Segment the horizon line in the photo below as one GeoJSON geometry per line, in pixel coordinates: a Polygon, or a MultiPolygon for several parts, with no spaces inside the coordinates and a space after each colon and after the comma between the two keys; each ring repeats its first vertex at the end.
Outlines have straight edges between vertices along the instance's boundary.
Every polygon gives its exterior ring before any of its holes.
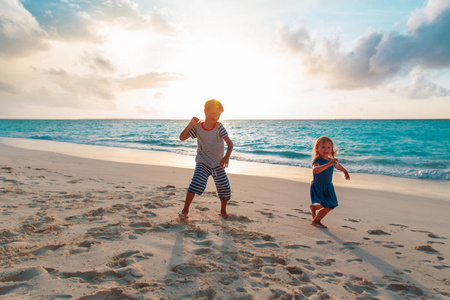
{"type": "MultiPolygon", "coordinates": [[[[450,120],[450,118],[366,118],[368,119],[360,118],[354,118],[318,119],[314,119],[280,118],[281,119],[273,118],[253,118],[245,119],[237,118],[235,119],[232,118],[228,119],[220,119],[220,121],[397,121],[406,120],[404,121],[421,120],[450,120]]],[[[0,120],[10,120],[51,121],[66,121],[71,120],[75,121],[102,120],[112,120],[143,121],[182,121],[191,120],[188,118],[172,118],[174,119],[166,118],[104,118],[0,118],[0,120]]]]}

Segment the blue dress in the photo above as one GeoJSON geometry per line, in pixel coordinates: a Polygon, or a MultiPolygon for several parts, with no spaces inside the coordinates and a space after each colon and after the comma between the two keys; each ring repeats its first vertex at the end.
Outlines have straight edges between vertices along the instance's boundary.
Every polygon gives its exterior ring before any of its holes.
{"type": "MultiPolygon", "coordinates": [[[[310,190],[311,202],[321,204],[325,208],[330,208],[332,209],[338,206],[338,203],[333,184],[332,185],[332,180],[334,169],[334,164],[320,173],[316,174],[313,173],[313,180],[311,184],[310,190]]],[[[314,159],[313,163],[319,163],[319,165],[324,165],[330,161],[325,159],[319,157],[319,158],[314,159]]]]}

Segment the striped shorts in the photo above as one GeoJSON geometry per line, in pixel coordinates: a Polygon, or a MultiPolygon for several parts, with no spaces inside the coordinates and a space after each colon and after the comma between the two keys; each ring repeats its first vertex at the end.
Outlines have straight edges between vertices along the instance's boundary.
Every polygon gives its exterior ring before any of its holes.
{"type": "Polygon", "coordinates": [[[200,195],[203,193],[206,187],[209,176],[213,177],[220,200],[230,200],[231,196],[231,190],[229,181],[226,173],[223,167],[219,166],[211,168],[199,162],[196,166],[193,178],[189,187],[188,192],[200,195]]]}

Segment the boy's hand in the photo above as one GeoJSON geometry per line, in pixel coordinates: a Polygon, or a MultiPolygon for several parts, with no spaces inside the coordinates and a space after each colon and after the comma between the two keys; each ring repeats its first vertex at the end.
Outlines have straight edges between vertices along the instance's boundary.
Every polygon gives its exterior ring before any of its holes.
{"type": "Polygon", "coordinates": [[[194,126],[200,123],[200,122],[199,118],[198,118],[194,116],[191,120],[190,123],[190,125],[194,126]]]}
{"type": "Polygon", "coordinates": [[[229,163],[229,158],[225,157],[221,160],[220,165],[221,166],[224,168],[228,167],[229,163]]]}
{"type": "Polygon", "coordinates": [[[194,126],[200,123],[200,120],[196,117],[194,116],[186,127],[181,133],[179,138],[183,141],[188,139],[190,137],[189,132],[194,126]]]}
{"type": "Polygon", "coordinates": [[[348,172],[344,172],[344,176],[346,180],[350,180],[350,176],[349,176],[348,172]]]}

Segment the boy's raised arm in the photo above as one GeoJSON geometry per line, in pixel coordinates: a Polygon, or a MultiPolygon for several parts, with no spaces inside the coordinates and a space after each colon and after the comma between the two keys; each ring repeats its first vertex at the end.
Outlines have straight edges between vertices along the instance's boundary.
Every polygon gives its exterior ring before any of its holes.
{"type": "Polygon", "coordinates": [[[194,116],[191,120],[189,124],[186,127],[181,133],[180,136],[180,140],[184,141],[185,140],[189,138],[189,132],[193,127],[199,123],[200,123],[200,120],[196,117],[194,116]]]}

